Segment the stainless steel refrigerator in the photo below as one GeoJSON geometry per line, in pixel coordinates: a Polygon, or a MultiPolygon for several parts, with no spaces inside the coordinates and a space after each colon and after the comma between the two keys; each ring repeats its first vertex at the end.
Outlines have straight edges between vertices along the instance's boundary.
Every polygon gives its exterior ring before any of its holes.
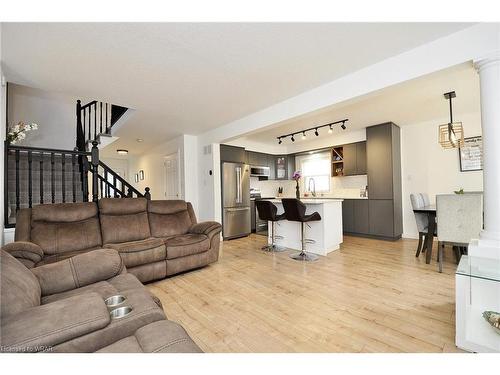
{"type": "Polygon", "coordinates": [[[222,167],[223,225],[223,238],[228,239],[240,237],[250,234],[251,230],[250,193],[249,166],[242,163],[232,163],[224,162],[222,167]]]}

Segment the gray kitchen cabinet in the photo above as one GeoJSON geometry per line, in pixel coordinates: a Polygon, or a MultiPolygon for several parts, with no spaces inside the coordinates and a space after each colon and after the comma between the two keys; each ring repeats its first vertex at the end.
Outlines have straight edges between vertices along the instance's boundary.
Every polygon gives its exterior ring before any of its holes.
{"type": "Polygon", "coordinates": [[[244,148],[240,147],[233,146],[221,144],[220,147],[220,159],[222,162],[227,161],[225,162],[246,163],[247,161],[247,155],[244,148]]]}
{"type": "Polygon", "coordinates": [[[296,168],[295,161],[296,159],[294,154],[291,154],[287,155],[287,179],[291,180],[294,172],[295,172],[296,168]]]}
{"type": "Polygon", "coordinates": [[[342,146],[343,150],[343,175],[346,176],[362,175],[367,173],[366,168],[366,142],[356,142],[358,143],[347,144],[342,146]]]}
{"type": "Polygon", "coordinates": [[[348,233],[353,233],[354,231],[354,200],[350,199],[344,199],[342,203],[342,214],[343,228],[343,232],[348,233]]]}
{"type": "Polygon", "coordinates": [[[287,156],[285,155],[277,155],[279,156],[274,156],[275,177],[276,180],[285,180],[288,178],[287,173],[287,156]]]}
{"type": "Polygon", "coordinates": [[[254,166],[259,166],[259,153],[251,151],[247,151],[248,163],[249,165],[254,166]]]}
{"type": "Polygon", "coordinates": [[[368,234],[370,233],[369,222],[369,204],[368,200],[364,199],[355,199],[353,202],[354,220],[354,224],[353,233],[368,234]]]}
{"type": "Polygon", "coordinates": [[[369,234],[375,236],[393,239],[397,239],[401,237],[402,231],[402,199],[401,176],[400,133],[400,128],[391,122],[378,125],[368,127],[366,131],[367,137],[366,152],[368,183],[369,211],[369,234]]]}
{"type": "Polygon", "coordinates": [[[272,180],[276,179],[276,164],[275,159],[276,159],[275,155],[268,154],[267,157],[266,164],[270,169],[270,173],[268,179],[268,180],[272,180]]]}
{"type": "Polygon", "coordinates": [[[394,237],[394,211],[393,200],[369,200],[369,232],[371,235],[390,238],[394,237]]]}
{"type": "Polygon", "coordinates": [[[367,163],[366,146],[366,142],[360,142],[356,144],[356,162],[357,174],[359,175],[363,175],[367,174],[367,163]]]}
{"type": "Polygon", "coordinates": [[[354,143],[350,144],[343,145],[343,175],[346,176],[350,176],[355,175],[357,174],[356,159],[356,145],[357,144],[354,143]]]}

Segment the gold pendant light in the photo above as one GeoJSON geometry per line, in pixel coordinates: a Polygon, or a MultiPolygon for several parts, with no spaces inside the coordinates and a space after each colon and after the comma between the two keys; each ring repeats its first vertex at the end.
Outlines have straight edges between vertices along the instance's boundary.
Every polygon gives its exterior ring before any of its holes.
{"type": "Polygon", "coordinates": [[[459,148],[463,146],[464,142],[464,136],[463,127],[461,122],[453,122],[452,102],[452,98],[456,98],[456,93],[453,91],[444,94],[444,97],[449,100],[450,116],[450,122],[446,124],[440,125],[438,131],[438,140],[442,147],[446,149],[453,148],[459,148]]]}

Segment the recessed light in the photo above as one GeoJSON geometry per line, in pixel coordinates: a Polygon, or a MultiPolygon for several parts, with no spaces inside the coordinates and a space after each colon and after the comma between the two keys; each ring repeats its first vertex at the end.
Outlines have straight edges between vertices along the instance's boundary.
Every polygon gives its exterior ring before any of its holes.
{"type": "Polygon", "coordinates": [[[122,149],[117,149],[116,152],[120,155],[126,155],[128,154],[128,150],[122,149]]]}
{"type": "Polygon", "coordinates": [[[142,138],[138,138],[137,137],[136,142],[140,143],[144,141],[143,140],[142,138]]]}

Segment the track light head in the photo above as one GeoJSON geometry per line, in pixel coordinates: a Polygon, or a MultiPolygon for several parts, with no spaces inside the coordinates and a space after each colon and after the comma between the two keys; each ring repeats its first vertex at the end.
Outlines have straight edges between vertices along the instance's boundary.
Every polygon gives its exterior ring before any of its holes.
{"type": "Polygon", "coordinates": [[[344,123],[343,121],[341,127],[344,131],[346,128],[345,121],[344,123]]]}
{"type": "Polygon", "coordinates": [[[329,128],[328,133],[331,134],[333,133],[332,126],[333,125],[329,125],[329,128]]]}
{"type": "Polygon", "coordinates": [[[302,133],[302,138],[301,136],[302,140],[304,140],[306,139],[306,135],[304,130],[302,133]]]}
{"type": "Polygon", "coordinates": [[[319,136],[319,133],[317,127],[315,130],[315,135],[318,136],[319,136]]]}
{"type": "Polygon", "coordinates": [[[282,140],[280,136],[278,139],[279,142],[277,143],[282,144],[282,140]]]}
{"type": "Polygon", "coordinates": [[[291,141],[294,142],[295,142],[295,139],[293,134],[291,137],[291,141]]]}

